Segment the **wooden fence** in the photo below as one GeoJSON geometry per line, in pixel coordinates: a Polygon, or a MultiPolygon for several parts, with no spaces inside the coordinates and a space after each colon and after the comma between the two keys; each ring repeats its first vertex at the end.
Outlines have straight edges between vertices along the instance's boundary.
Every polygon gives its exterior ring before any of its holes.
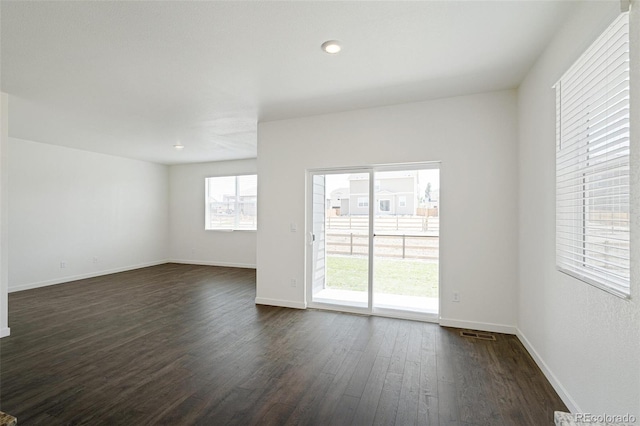
{"type": "MultiPolygon", "coordinates": [[[[439,233],[439,217],[417,216],[394,216],[375,216],[375,230],[386,231],[425,232],[439,233]]],[[[368,229],[369,223],[369,216],[328,216],[326,219],[326,225],[328,230],[364,230],[368,229]]]]}
{"type": "MultiPolygon", "coordinates": [[[[437,260],[439,257],[439,237],[433,235],[389,234],[376,234],[374,242],[375,255],[380,257],[393,258],[431,260],[437,260]]],[[[367,234],[360,232],[337,232],[335,233],[326,233],[326,253],[330,255],[366,255],[368,252],[369,243],[367,234]]]]}

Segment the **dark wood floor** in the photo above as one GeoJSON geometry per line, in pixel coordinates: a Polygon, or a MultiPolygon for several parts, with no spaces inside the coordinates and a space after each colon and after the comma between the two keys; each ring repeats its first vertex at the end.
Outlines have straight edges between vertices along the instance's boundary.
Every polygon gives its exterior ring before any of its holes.
{"type": "Polygon", "coordinates": [[[553,410],[567,410],[516,337],[497,334],[495,342],[460,337],[459,331],[425,323],[309,310],[305,311],[255,305],[255,271],[239,269],[169,264],[11,294],[9,300],[11,336],[0,341],[0,409],[17,417],[20,425],[86,424],[91,425],[206,424],[412,425],[552,425],[553,410]]]}

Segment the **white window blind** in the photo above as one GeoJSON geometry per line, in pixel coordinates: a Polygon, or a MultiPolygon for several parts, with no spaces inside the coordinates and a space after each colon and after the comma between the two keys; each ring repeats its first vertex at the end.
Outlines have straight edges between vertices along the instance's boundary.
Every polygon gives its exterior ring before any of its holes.
{"type": "Polygon", "coordinates": [[[630,268],[629,183],[630,161],[629,122],[629,56],[628,13],[622,13],[563,76],[556,85],[556,136],[557,140],[556,159],[556,258],[558,269],[581,280],[623,297],[629,296],[630,268]]]}

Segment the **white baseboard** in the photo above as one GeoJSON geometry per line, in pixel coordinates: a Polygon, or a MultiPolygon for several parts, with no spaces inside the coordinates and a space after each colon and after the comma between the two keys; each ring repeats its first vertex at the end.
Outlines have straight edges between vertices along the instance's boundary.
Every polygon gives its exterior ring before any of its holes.
{"type": "Polygon", "coordinates": [[[0,328],[0,338],[6,337],[10,335],[10,328],[6,327],[2,328],[0,328]]]}
{"type": "Polygon", "coordinates": [[[516,334],[517,330],[516,326],[510,326],[501,324],[477,322],[451,319],[440,318],[439,323],[441,326],[474,330],[510,334],[516,334]]]}
{"type": "Polygon", "coordinates": [[[578,406],[574,399],[570,395],[536,350],[519,328],[516,328],[516,335],[532,357],[547,379],[551,384],[571,413],[581,413],[583,412],[578,406]]]}
{"type": "Polygon", "coordinates": [[[186,264],[195,265],[210,266],[231,267],[235,268],[256,269],[256,264],[233,263],[227,262],[207,261],[197,260],[177,259],[173,259],[168,261],[171,263],[186,264]]]}
{"type": "Polygon", "coordinates": [[[84,279],[97,277],[110,274],[128,271],[148,267],[169,263],[166,259],[161,261],[157,261],[123,267],[83,274],[71,276],[67,276],[49,280],[9,287],[8,292],[10,293],[32,289],[69,282],[84,279]]]}
{"type": "Polygon", "coordinates": [[[255,297],[255,302],[256,304],[273,306],[284,307],[299,309],[306,309],[307,307],[305,302],[300,302],[284,300],[264,298],[255,297]]]}

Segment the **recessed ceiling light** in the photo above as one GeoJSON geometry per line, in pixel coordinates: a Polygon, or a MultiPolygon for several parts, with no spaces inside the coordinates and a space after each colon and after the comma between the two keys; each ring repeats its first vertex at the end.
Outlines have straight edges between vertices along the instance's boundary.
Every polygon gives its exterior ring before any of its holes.
{"type": "Polygon", "coordinates": [[[174,145],[173,146],[176,150],[180,150],[184,149],[184,145],[181,144],[181,142],[178,142],[174,145]]]}
{"type": "Polygon", "coordinates": [[[336,54],[341,51],[341,47],[339,41],[335,40],[328,40],[330,41],[325,41],[321,46],[322,50],[329,54],[336,54]]]}

